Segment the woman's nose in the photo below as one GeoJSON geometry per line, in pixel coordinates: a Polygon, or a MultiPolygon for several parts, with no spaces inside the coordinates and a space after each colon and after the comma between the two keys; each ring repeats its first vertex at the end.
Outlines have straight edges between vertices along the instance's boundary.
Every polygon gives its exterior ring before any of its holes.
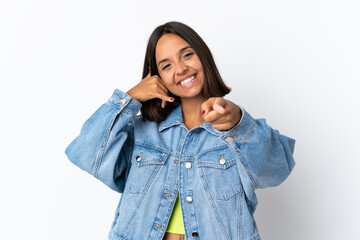
{"type": "Polygon", "coordinates": [[[186,73],[187,69],[188,71],[188,66],[182,62],[180,61],[177,65],[177,66],[176,70],[178,75],[182,75],[182,74],[186,73]]]}

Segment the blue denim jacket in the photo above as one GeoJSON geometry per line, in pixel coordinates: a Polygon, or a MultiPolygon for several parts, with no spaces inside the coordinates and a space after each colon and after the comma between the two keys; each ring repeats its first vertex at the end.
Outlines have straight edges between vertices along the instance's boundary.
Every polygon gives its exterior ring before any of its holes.
{"type": "Polygon", "coordinates": [[[108,101],[99,107],[82,126],[79,136],[75,138],[65,150],[66,155],[72,163],[91,174],[112,189],[122,194],[108,236],[109,240],[142,240],[146,239],[162,240],[179,190],[186,239],[218,240],[223,239],[254,240],[260,238],[253,215],[257,204],[255,189],[277,186],[287,178],[295,165],[293,155],[295,140],[281,134],[267,125],[265,119],[254,119],[241,105],[242,117],[239,123],[227,131],[216,130],[207,122],[188,130],[183,122],[181,105],[172,111],[163,122],[144,121],[139,113],[142,104],[124,92],[116,89],[108,101]]]}

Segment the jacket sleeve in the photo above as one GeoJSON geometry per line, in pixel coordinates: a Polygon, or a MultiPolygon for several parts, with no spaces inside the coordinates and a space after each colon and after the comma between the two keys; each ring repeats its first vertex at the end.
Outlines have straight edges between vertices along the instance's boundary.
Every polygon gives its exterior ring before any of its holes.
{"type": "Polygon", "coordinates": [[[288,177],[295,165],[293,154],[296,140],[279,133],[279,131],[268,126],[265,119],[255,119],[242,107],[238,105],[240,107],[242,114],[240,121],[224,136],[229,144],[237,153],[242,167],[242,171],[240,171],[240,176],[244,175],[248,178],[255,189],[260,188],[273,187],[279,185],[288,177]]]}
{"type": "Polygon", "coordinates": [[[66,148],[65,153],[70,161],[83,170],[94,176],[115,191],[122,193],[125,185],[127,175],[126,170],[130,163],[130,159],[132,152],[134,137],[134,126],[133,121],[140,109],[142,104],[131,97],[127,94],[117,89],[116,88],[112,95],[107,102],[103,104],[86,120],[81,128],[80,133],[66,148]]]}

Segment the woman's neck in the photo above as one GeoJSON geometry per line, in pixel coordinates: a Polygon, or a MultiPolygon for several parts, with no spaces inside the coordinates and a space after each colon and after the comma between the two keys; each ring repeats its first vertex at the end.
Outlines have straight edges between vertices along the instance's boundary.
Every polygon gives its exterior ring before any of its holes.
{"type": "Polygon", "coordinates": [[[189,130],[193,128],[193,127],[200,126],[204,121],[201,111],[201,104],[207,100],[201,96],[197,97],[191,98],[181,98],[181,100],[183,119],[184,123],[189,130]]]}

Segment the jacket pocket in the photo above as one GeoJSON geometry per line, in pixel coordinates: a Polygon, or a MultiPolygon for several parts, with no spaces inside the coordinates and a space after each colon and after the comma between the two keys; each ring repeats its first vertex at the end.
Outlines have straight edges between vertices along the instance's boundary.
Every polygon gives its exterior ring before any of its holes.
{"type": "Polygon", "coordinates": [[[154,146],[135,144],[132,155],[131,162],[131,167],[129,171],[128,178],[126,184],[125,189],[128,193],[137,194],[142,194],[146,193],[150,186],[153,181],[157,175],[160,169],[165,163],[170,153],[166,151],[154,146]]]}
{"type": "Polygon", "coordinates": [[[237,170],[236,163],[236,156],[230,150],[227,145],[222,148],[218,148],[214,150],[209,150],[204,153],[200,154],[196,157],[196,163],[198,170],[203,182],[205,190],[210,192],[211,198],[219,200],[228,200],[235,196],[243,190],[239,174],[237,170]]]}

